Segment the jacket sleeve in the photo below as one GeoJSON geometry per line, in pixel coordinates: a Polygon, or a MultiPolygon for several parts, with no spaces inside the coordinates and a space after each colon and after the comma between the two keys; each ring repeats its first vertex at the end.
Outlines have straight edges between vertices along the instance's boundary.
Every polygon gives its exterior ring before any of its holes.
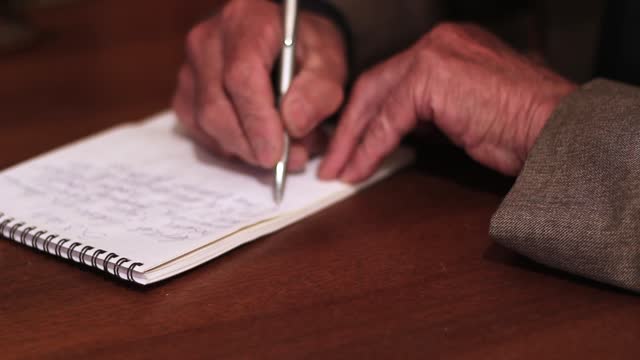
{"type": "Polygon", "coordinates": [[[573,93],[559,105],[541,133],[513,187],[491,219],[490,235],[499,243],[543,264],[640,293],[640,89],[611,81],[595,80],[573,93]]]}
{"type": "Polygon", "coordinates": [[[398,51],[406,48],[419,39],[434,23],[442,18],[443,12],[441,0],[424,0],[420,1],[412,0],[326,0],[332,5],[345,17],[351,32],[351,50],[353,67],[357,71],[362,70],[391,55],[398,51]]]}

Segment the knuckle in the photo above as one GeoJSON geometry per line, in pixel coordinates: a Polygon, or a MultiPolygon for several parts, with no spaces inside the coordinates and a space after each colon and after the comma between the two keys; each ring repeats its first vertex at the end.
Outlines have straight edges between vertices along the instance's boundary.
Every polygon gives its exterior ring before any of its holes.
{"type": "Polygon", "coordinates": [[[188,58],[193,59],[197,58],[198,55],[206,45],[208,35],[209,31],[209,27],[212,26],[209,21],[205,21],[193,27],[189,32],[186,37],[185,44],[185,51],[188,58]]]}
{"type": "Polygon", "coordinates": [[[447,39],[454,35],[461,33],[463,27],[459,24],[453,22],[449,22],[445,21],[438,24],[428,33],[432,39],[447,39]]]}
{"type": "Polygon", "coordinates": [[[455,59],[458,49],[451,49],[452,42],[448,41],[444,43],[440,41],[429,41],[424,43],[417,51],[416,58],[417,62],[413,64],[422,70],[427,70],[431,69],[430,74],[435,70],[440,71],[444,68],[450,66],[450,61],[455,59]]]}
{"type": "Polygon", "coordinates": [[[247,137],[252,139],[259,138],[263,138],[269,140],[271,137],[271,131],[273,123],[273,119],[264,116],[264,114],[256,109],[248,108],[242,115],[238,120],[247,133],[247,137]]]}
{"type": "Polygon", "coordinates": [[[417,120],[407,107],[406,103],[401,99],[396,96],[390,96],[376,121],[371,128],[371,134],[378,144],[386,148],[394,146],[401,137],[411,130],[417,120]]]}
{"type": "Polygon", "coordinates": [[[428,45],[420,48],[417,54],[417,58],[419,66],[424,66],[432,68],[438,68],[438,64],[440,59],[442,55],[438,49],[433,46],[428,45]]]}
{"type": "Polygon", "coordinates": [[[185,86],[189,83],[190,75],[188,67],[184,64],[180,69],[177,76],[178,88],[185,86]]]}
{"type": "Polygon", "coordinates": [[[276,15],[268,19],[265,23],[262,28],[262,33],[263,41],[267,44],[279,44],[283,35],[282,36],[282,31],[281,27],[278,22],[276,15]]]}
{"type": "Polygon", "coordinates": [[[406,113],[401,114],[397,113],[393,113],[387,109],[386,116],[382,119],[387,122],[385,124],[386,128],[386,132],[397,138],[401,137],[413,128],[415,124],[416,120],[415,116],[409,113],[411,110],[407,109],[406,106],[397,99],[393,100],[389,100],[395,103],[399,110],[406,113]]]}
{"type": "Polygon", "coordinates": [[[226,89],[235,93],[242,92],[242,90],[247,88],[247,86],[251,81],[253,77],[258,74],[260,64],[256,61],[251,59],[244,59],[241,61],[236,61],[230,64],[228,71],[224,75],[224,84],[226,89]]]}
{"type": "Polygon", "coordinates": [[[221,12],[221,14],[223,21],[234,19],[246,12],[248,4],[247,5],[247,0],[230,0],[224,7],[221,12]]]}
{"type": "Polygon", "coordinates": [[[393,142],[393,140],[398,134],[395,123],[388,113],[382,113],[377,122],[376,121],[372,127],[371,126],[370,137],[372,141],[368,143],[377,150],[383,147],[388,143],[393,142]]]}
{"type": "Polygon", "coordinates": [[[427,35],[425,41],[433,47],[439,47],[454,52],[464,52],[470,47],[478,46],[477,42],[479,34],[485,34],[479,37],[483,38],[491,35],[491,34],[472,24],[464,23],[459,23],[445,22],[435,26],[427,35]]]}
{"type": "Polygon", "coordinates": [[[279,42],[281,37],[281,30],[279,20],[279,9],[277,4],[269,1],[262,1],[258,3],[254,0],[231,0],[225,5],[220,14],[222,23],[232,28],[236,25],[240,25],[245,28],[249,28],[252,32],[260,35],[263,40],[269,41],[273,40],[279,42]]]}
{"type": "Polygon", "coordinates": [[[354,85],[353,90],[355,96],[361,96],[368,92],[372,85],[373,87],[375,81],[373,73],[371,71],[367,71],[360,76],[354,85]]]}
{"type": "Polygon", "coordinates": [[[201,33],[202,33],[201,25],[197,25],[191,29],[186,37],[185,46],[186,53],[190,56],[195,53],[196,49],[198,48],[202,37],[201,33]]]}

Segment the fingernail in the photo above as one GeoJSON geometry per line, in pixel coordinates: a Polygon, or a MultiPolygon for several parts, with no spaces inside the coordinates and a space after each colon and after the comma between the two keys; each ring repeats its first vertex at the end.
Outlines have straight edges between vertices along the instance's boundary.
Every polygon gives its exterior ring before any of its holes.
{"type": "Polygon", "coordinates": [[[340,181],[351,184],[352,183],[353,183],[357,175],[353,167],[350,166],[345,169],[339,177],[340,181]]]}
{"type": "Polygon", "coordinates": [[[308,160],[308,156],[305,150],[297,147],[292,147],[290,151],[289,160],[289,170],[295,172],[301,172],[305,170],[308,160]]]}
{"type": "Polygon", "coordinates": [[[326,164],[324,160],[323,160],[320,165],[317,172],[317,177],[324,180],[328,180],[328,177],[326,173],[326,164]]]}
{"type": "Polygon", "coordinates": [[[318,171],[318,178],[322,179],[323,180],[333,180],[335,177],[330,172],[325,158],[321,163],[319,168],[318,171]]]}

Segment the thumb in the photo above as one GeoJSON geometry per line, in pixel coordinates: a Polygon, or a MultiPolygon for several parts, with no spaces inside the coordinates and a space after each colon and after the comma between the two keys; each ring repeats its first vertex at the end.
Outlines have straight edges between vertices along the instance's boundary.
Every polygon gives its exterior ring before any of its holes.
{"type": "Polygon", "coordinates": [[[282,101],[282,115],[284,124],[291,135],[297,139],[307,135],[322,121],[336,112],[344,101],[344,71],[332,69],[329,61],[318,58],[311,61],[303,62],[301,70],[293,80],[290,88],[282,101]]]}

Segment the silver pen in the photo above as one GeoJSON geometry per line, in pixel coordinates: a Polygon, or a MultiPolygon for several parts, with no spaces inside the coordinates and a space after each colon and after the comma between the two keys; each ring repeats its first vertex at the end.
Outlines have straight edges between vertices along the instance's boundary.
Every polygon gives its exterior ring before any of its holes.
{"type": "MultiPolygon", "coordinates": [[[[281,108],[282,101],[289,88],[295,72],[295,55],[296,33],[298,6],[297,0],[285,0],[283,12],[283,41],[280,62],[279,77],[278,107],[281,108]]],[[[290,140],[288,133],[285,128],[283,139],[283,151],[280,159],[274,169],[274,201],[279,204],[283,198],[287,172],[287,167],[289,158],[290,140]]]]}

